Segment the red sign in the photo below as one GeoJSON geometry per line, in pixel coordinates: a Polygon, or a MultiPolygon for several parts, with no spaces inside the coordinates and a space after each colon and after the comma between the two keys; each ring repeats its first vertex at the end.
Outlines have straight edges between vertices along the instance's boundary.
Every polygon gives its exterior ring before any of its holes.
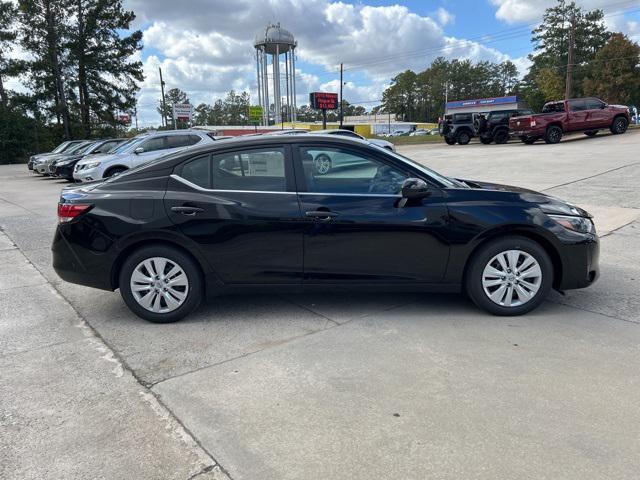
{"type": "Polygon", "coordinates": [[[324,110],[325,109],[330,110],[334,110],[338,108],[338,94],[334,93],[322,92],[311,92],[309,95],[309,101],[312,108],[324,110]]]}

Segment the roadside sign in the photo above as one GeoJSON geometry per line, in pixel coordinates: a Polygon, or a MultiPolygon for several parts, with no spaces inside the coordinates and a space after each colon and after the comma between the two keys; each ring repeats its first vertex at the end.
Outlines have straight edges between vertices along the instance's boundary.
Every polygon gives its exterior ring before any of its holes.
{"type": "Polygon", "coordinates": [[[174,104],[172,108],[173,108],[173,115],[174,119],[185,121],[191,121],[193,114],[193,105],[189,104],[174,104]]]}
{"type": "Polygon", "coordinates": [[[260,122],[262,118],[263,114],[263,110],[262,106],[252,105],[254,106],[249,106],[249,117],[250,121],[255,122],[260,122]]]}
{"type": "Polygon", "coordinates": [[[320,92],[311,92],[309,95],[309,101],[311,108],[323,110],[334,110],[338,108],[338,93],[320,92]]]}

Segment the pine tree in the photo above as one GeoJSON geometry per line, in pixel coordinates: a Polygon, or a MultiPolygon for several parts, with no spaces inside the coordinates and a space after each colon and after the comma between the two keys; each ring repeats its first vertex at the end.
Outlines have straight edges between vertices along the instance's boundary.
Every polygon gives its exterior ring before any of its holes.
{"type": "MultiPolygon", "coordinates": [[[[571,19],[575,21],[574,38],[574,63],[578,66],[587,63],[593,59],[596,52],[605,45],[611,34],[607,31],[604,21],[604,15],[602,10],[586,11],[579,7],[572,1],[558,0],[558,4],[546,10],[544,14],[542,23],[532,32],[532,41],[534,45],[534,53],[529,55],[532,65],[530,69],[528,81],[537,77],[542,69],[554,69],[560,76],[565,75],[568,55],[571,19]]],[[[579,97],[582,93],[580,87],[584,73],[584,69],[576,68],[574,72],[575,95],[579,97]]],[[[548,73],[542,75],[548,77],[548,73]]]]}
{"type": "Polygon", "coordinates": [[[19,8],[18,18],[20,26],[20,41],[23,48],[31,54],[32,59],[26,63],[27,73],[27,82],[33,93],[35,102],[44,103],[62,125],[64,138],[68,139],[72,138],[71,125],[71,116],[68,101],[69,93],[66,79],[68,72],[68,57],[65,53],[64,48],[68,30],[68,12],[66,0],[19,0],[18,4],[19,8]]]}
{"type": "Polygon", "coordinates": [[[124,10],[121,0],[68,0],[73,22],[69,31],[70,60],[77,74],[72,85],[77,88],[80,117],[85,136],[90,136],[92,117],[102,123],[116,123],[117,112],[130,112],[135,106],[135,94],[139,89],[138,83],[144,80],[141,62],[131,60],[132,56],[142,48],[142,32],[138,30],[126,35],[135,16],[133,12],[124,10]]]}
{"type": "Polygon", "coordinates": [[[13,43],[17,38],[17,33],[15,29],[14,21],[18,11],[12,2],[0,1],[0,104],[6,107],[8,104],[8,94],[5,87],[4,82],[7,77],[15,77],[19,72],[21,63],[9,57],[9,52],[13,43]]]}
{"type": "Polygon", "coordinates": [[[640,46],[621,33],[615,33],[604,47],[598,51],[592,63],[588,68],[587,77],[584,81],[584,90],[587,95],[599,97],[607,102],[630,105],[640,105],[640,46]]]}

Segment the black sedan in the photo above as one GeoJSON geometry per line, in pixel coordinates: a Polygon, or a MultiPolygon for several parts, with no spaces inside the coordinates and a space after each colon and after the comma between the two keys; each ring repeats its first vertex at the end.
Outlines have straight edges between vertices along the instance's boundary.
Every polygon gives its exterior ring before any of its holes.
{"type": "Polygon", "coordinates": [[[134,313],[153,322],[175,322],[194,310],[205,296],[261,290],[290,291],[351,289],[465,292],[480,307],[496,315],[520,315],[533,309],[543,301],[551,288],[562,290],[586,287],[598,278],[598,239],[590,215],[582,209],[543,194],[519,188],[445,177],[400,155],[359,140],[318,135],[262,136],[220,142],[165,157],[102,182],[64,190],[58,207],[59,223],[52,246],[55,271],[66,281],[108,290],[120,289],[123,299],[134,313]],[[313,165],[320,154],[352,159],[342,166],[320,176],[313,165]]]}

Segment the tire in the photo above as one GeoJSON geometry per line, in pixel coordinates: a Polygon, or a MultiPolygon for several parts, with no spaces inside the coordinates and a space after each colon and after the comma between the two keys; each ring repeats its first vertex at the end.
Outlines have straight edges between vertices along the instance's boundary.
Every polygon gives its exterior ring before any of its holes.
{"type": "Polygon", "coordinates": [[[121,173],[127,170],[127,168],[123,167],[114,167],[110,169],[109,169],[104,173],[103,178],[108,178],[121,173]]]}
{"type": "Polygon", "coordinates": [[[598,132],[598,130],[588,130],[590,131],[585,131],[584,134],[589,137],[594,137],[598,132]]]}
{"type": "Polygon", "coordinates": [[[507,143],[509,139],[509,135],[508,131],[504,130],[500,130],[496,132],[494,136],[494,140],[496,144],[505,144],[507,143]]]}
{"type": "Polygon", "coordinates": [[[152,245],[135,250],[123,263],[119,276],[119,288],[123,299],[131,311],[141,318],[153,323],[169,323],[179,321],[198,307],[203,297],[203,282],[199,267],[190,256],[177,249],[162,245],[152,245]],[[176,266],[180,271],[171,277],[176,284],[172,287],[169,275],[173,272],[176,266]],[[162,263],[166,261],[164,270],[160,271],[162,263]],[[148,297],[148,309],[143,305],[148,297]],[[156,272],[149,272],[148,264],[156,272]],[[156,273],[156,277],[151,277],[148,273],[156,273]],[[138,287],[137,291],[133,291],[133,287],[138,287]]]}
{"type": "Polygon", "coordinates": [[[493,139],[490,137],[485,137],[481,136],[480,138],[480,142],[483,144],[488,145],[492,143],[493,139]]]}
{"type": "Polygon", "coordinates": [[[521,136],[520,139],[522,142],[528,145],[531,145],[537,141],[539,139],[536,137],[531,137],[521,136]]]}
{"type": "Polygon", "coordinates": [[[610,128],[610,131],[614,134],[621,134],[625,133],[628,127],[628,121],[625,117],[621,116],[614,118],[613,122],[610,128]]]}
{"type": "Polygon", "coordinates": [[[469,261],[465,279],[465,288],[468,295],[478,307],[494,315],[503,316],[514,316],[524,314],[534,309],[542,303],[553,286],[553,267],[550,257],[539,244],[525,237],[507,236],[487,243],[474,253],[469,261]],[[503,266],[511,267],[515,258],[517,270],[504,269],[497,257],[502,257],[503,266]],[[522,273],[517,268],[531,261],[532,258],[534,263],[528,265],[522,273]],[[505,252],[519,252],[509,255],[505,252]],[[503,271],[505,275],[499,276],[503,271]],[[539,272],[538,278],[534,276],[539,272]]]}
{"type": "Polygon", "coordinates": [[[457,134],[457,143],[460,145],[466,145],[470,142],[471,138],[471,136],[468,132],[464,131],[461,132],[457,134]]]}
{"type": "Polygon", "coordinates": [[[332,168],[332,163],[331,159],[328,155],[324,154],[318,154],[314,159],[314,169],[316,174],[320,175],[324,175],[328,173],[332,168]]]}
{"type": "Polygon", "coordinates": [[[556,144],[560,142],[562,138],[562,134],[563,134],[562,130],[559,126],[553,125],[548,127],[546,131],[545,138],[545,142],[548,144],[556,144]]]}
{"type": "Polygon", "coordinates": [[[444,138],[446,143],[449,145],[455,145],[457,139],[445,136],[444,138]]]}

